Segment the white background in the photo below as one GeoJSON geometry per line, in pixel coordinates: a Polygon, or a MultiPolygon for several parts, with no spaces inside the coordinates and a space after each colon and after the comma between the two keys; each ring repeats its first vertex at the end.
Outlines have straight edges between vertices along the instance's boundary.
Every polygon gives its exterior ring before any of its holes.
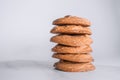
{"type": "Polygon", "coordinates": [[[51,36],[54,36],[48,32],[53,28],[52,21],[57,18],[62,17],[66,15],[71,15],[84,17],[89,19],[92,23],[91,30],[92,28],[93,33],[92,37],[94,41],[93,45],[92,43],[93,52],[92,54],[95,60],[95,64],[105,65],[120,66],[120,35],[119,37],[120,31],[120,26],[119,28],[120,22],[120,1],[118,0],[0,0],[0,61],[7,61],[24,60],[45,61],[51,61],[56,60],[51,58],[52,53],[50,49],[55,45],[49,41],[51,36]]]}

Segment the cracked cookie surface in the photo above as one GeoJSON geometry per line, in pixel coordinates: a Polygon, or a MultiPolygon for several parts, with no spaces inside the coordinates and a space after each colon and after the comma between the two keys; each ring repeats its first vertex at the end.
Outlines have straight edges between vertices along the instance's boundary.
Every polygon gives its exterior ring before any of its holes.
{"type": "Polygon", "coordinates": [[[92,56],[88,53],[80,54],[76,54],[62,53],[54,53],[52,57],[55,58],[69,61],[74,62],[92,62],[93,60],[92,56]]]}
{"type": "Polygon", "coordinates": [[[70,46],[82,46],[89,45],[93,42],[91,38],[87,35],[55,35],[57,36],[53,36],[50,41],[60,44],[70,46]]]}
{"type": "Polygon", "coordinates": [[[75,16],[68,15],[62,18],[59,18],[53,21],[53,25],[81,25],[85,27],[86,26],[90,26],[91,24],[91,23],[88,19],[75,16]]]}
{"type": "Polygon", "coordinates": [[[86,46],[85,44],[85,46],[73,47],[62,45],[59,44],[54,47],[52,49],[53,52],[62,53],[79,53],[77,54],[84,53],[88,53],[92,52],[92,48],[90,46],[86,46]]]}
{"type": "Polygon", "coordinates": [[[85,72],[95,70],[95,66],[91,63],[76,63],[65,61],[58,61],[60,62],[56,62],[54,65],[55,68],[62,71],[69,72],[85,72]]]}
{"type": "Polygon", "coordinates": [[[59,34],[63,33],[61,34],[86,34],[91,35],[92,34],[91,29],[87,27],[83,27],[79,25],[80,26],[72,25],[65,25],[61,26],[55,26],[50,32],[52,33],[59,34]]]}

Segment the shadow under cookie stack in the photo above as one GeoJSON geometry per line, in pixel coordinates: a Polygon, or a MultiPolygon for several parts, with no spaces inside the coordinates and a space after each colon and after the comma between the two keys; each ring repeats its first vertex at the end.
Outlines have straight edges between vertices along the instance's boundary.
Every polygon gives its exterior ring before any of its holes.
{"type": "Polygon", "coordinates": [[[59,34],[54,36],[53,36],[50,41],[55,43],[59,43],[54,47],[53,46],[52,51],[55,52],[52,57],[55,58],[60,59],[58,63],[57,61],[54,65],[54,67],[58,70],[69,72],[82,72],[91,71],[95,69],[95,67],[92,63],[93,59],[90,53],[91,51],[92,53],[92,48],[90,46],[91,43],[93,42],[91,38],[90,37],[90,36],[92,33],[89,27],[91,25],[90,21],[84,18],[82,18],[74,16],[66,15],[68,16],[66,16],[62,18],[57,19],[53,21],[53,25],[57,25],[51,30],[51,33],[59,34]]]}

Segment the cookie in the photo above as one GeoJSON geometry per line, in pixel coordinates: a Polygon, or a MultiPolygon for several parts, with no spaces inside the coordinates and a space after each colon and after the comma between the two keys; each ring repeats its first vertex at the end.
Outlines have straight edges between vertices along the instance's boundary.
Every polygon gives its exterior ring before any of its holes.
{"type": "Polygon", "coordinates": [[[54,53],[52,57],[55,58],[69,61],[76,62],[92,62],[93,60],[92,56],[89,54],[88,53],[84,54],[76,54],[62,53],[54,53]]]}
{"type": "Polygon", "coordinates": [[[87,35],[55,35],[57,36],[53,36],[50,41],[53,42],[64,45],[71,46],[82,46],[89,45],[93,42],[91,38],[87,35]]]}
{"type": "Polygon", "coordinates": [[[85,72],[95,70],[95,66],[91,63],[77,63],[65,61],[60,61],[56,63],[55,62],[54,66],[56,69],[67,72],[85,72]]]}
{"type": "Polygon", "coordinates": [[[57,44],[59,45],[57,45],[54,47],[52,49],[53,52],[62,53],[88,53],[92,52],[92,48],[89,46],[85,46],[87,45],[83,46],[73,47],[57,44]]]}
{"type": "Polygon", "coordinates": [[[91,22],[87,19],[79,17],[67,15],[68,16],[66,16],[62,18],[57,19],[53,21],[53,25],[81,25],[87,27],[85,26],[90,26],[91,24],[91,22]]]}
{"type": "Polygon", "coordinates": [[[91,28],[85,27],[83,27],[79,25],[78,26],[76,25],[65,25],[61,26],[55,26],[51,31],[51,33],[57,33],[62,34],[60,33],[67,34],[86,34],[91,35],[92,33],[90,29],[91,28]]]}

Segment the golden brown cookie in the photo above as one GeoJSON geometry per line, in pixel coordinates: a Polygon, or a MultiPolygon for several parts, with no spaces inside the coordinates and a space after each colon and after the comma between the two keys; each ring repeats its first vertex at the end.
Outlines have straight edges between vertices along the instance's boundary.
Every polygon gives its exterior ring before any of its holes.
{"type": "Polygon", "coordinates": [[[89,26],[91,25],[90,21],[87,19],[79,17],[67,15],[68,16],[63,17],[65,18],[60,18],[53,21],[53,25],[76,25],[89,26]]]}
{"type": "Polygon", "coordinates": [[[69,61],[76,62],[92,62],[93,60],[92,56],[88,53],[80,54],[78,54],[74,53],[76,54],[63,53],[54,53],[52,57],[55,58],[69,61]]]}
{"type": "Polygon", "coordinates": [[[82,46],[89,45],[93,42],[91,38],[87,35],[55,35],[57,36],[53,36],[50,41],[60,44],[70,46],[82,46]]]}
{"type": "Polygon", "coordinates": [[[74,25],[65,25],[61,26],[55,26],[51,31],[51,33],[57,33],[70,34],[86,34],[91,35],[92,33],[90,29],[91,28],[85,27],[83,27],[79,25],[80,26],[74,25]]]}
{"type": "Polygon", "coordinates": [[[86,46],[85,44],[85,46],[73,47],[62,45],[59,44],[54,47],[52,49],[53,52],[62,53],[88,53],[92,52],[92,48],[90,46],[86,46]]]}
{"type": "Polygon", "coordinates": [[[56,63],[55,62],[54,66],[56,69],[67,72],[85,72],[95,70],[95,66],[91,63],[77,63],[65,61],[60,61],[56,63]]]}

